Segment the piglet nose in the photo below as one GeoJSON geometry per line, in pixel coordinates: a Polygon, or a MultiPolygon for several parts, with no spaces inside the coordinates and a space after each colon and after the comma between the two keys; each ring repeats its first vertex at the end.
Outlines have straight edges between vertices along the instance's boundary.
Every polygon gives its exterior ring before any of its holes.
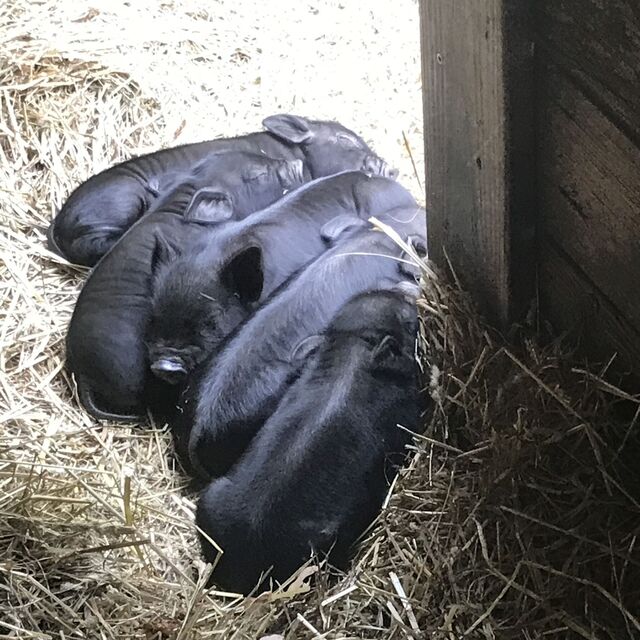
{"type": "Polygon", "coordinates": [[[365,158],[363,165],[363,170],[374,175],[394,179],[398,178],[398,170],[389,166],[387,162],[375,155],[370,155],[365,158]]]}
{"type": "Polygon", "coordinates": [[[184,380],[187,374],[187,371],[183,363],[178,358],[163,358],[152,363],[150,368],[155,376],[164,381],[172,385],[178,384],[184,380]]]}

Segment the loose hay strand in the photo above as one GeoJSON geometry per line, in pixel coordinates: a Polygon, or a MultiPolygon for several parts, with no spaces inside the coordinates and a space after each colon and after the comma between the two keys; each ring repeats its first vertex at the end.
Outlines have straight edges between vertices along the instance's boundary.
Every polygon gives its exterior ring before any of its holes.
{"type": "Polygon", "coordinates": [[[403,245],[422,272],[420,355],[429,405],[425,434],[415,437],[405,469],[399,473],[381,515],[362,541],[350,572],[342,576],[328,567],[307,567],[285,588],[267,597],[244,599],[202,588],[210,570],[198,557],[191,494],[174,466],[166,431],[95,424],[75,403],[62,361],[65,329],[85,273],[45,249],[42,230],[75,184],[116,161],[166,145],[255,130],[265,114],[286,111],[339,119],[364,133],[379,153],[401,168],[401,180],[408,185],[423,171],[421,148],[421,87],[412,80],[396,91],[400,79],[418,76],[418,21],[413,0],[394,2],[394,21],[386,20],[386,3],[337,3],[327,0],[291,10],[288,17],[303,35],[274,38],[267,24],[281,26],[277,4],[238,0],[223,21],[210,2],[184,1],[121,3],[115,8],[90,3],[14,0],[0,5],[0,259],[0,635],[25,638],[252,639],[274,632],[288,637],[453,639],[464,635],[478,639],[576,637],[617,640],[637,637],[640,595],[638,395],[619,388],[599,369],[578,362],[563,344],[522,333],[511,346],[484,325],[453,272],[445,279],[403,245]],[[622,402],[634,406],[629,418],[616,412],[622,402]],[[365,80],[361,79],[362,58],[368,59],[365,80]]]}

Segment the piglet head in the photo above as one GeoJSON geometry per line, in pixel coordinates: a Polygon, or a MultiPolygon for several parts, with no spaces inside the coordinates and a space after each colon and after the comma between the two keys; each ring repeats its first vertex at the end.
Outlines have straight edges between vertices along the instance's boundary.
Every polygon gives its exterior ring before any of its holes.
{"type": "Polygon", "coordinates": [[[375,155],[362,138],[339,123],[327,121],[313,121],[299,116],[288,114],[280,114],[266,117],[262,125],[271,133],[282,141],[292,146],[297,146],[304,155],[306,164],[312,177],[317,178],[345,171],[362,170],[372,174],[395,178],[398,172],[390,168],[382,159],[375,155]]]}
{"type": "Polygon", "coordinates": [[[303,162],[299,159],[285,160],[271,158],[263,154],[244,152],[226,152],[215,154],[201,162],[170,196],[175,209],[188,221],[203,224],[214,224],[245,217],[251,213],[267,207],[281,198],[283,194],[298,187],[308,179],[303,162]]]}
{"type": "Polygon", "coordinates": [[[371,314],[367,327],[362,329],[360,335],[369,346],[370,370],[375,375],[401,377],[412,369],[406,364],[414,361],[415,344],[418,327],[418,321],[416,300],[419,293],[419,287],[414,283],[403,281],[389,289],[372,293],[369,298],[368,310],[371,314]]]}
{"type": "Polygon", "coordinates": [[[234,206],[240,217],[244,217],[247,213],[260,210],[279,200],[284,194],[295,189],[306,182],[309,176],[301,159],[285,160],[270,159],[265,156],[257,156],[253,159],[247,162],[239,173],[240,181],[233,176],[233,184],[228,180],[228,188],[235,196],[234,206]]]}
{"type": "Polygon", "coordinates": [[[205,254],[179,256],[166,262],[157,262],[154,266],[154,277],[151,315],[146,337],[151,371],[159,378],[171,384],[181,384],[194,369],[217,350],[225,339],[251,312],[252,304],[259,299],[262,289],[261,249],[255,247],[249,247],[234,253],[224,262],[212,264],[205,254]]]}

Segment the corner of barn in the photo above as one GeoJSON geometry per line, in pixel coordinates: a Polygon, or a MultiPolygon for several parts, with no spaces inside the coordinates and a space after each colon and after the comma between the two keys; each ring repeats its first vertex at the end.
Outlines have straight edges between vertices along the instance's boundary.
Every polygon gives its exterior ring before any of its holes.
{"type": "Polygon", "coordinates": [[[161,640],[195,638],[258,638],[271,634],[315,638],[634,638],[640,635],[637,462],[640,451],[639,400],[605,380],[604,370],[586,366],[563,341],[525,325],[514,328],[507,341],[485,324],[451,271],[440,278],[424,265],[419,352],[429,406],[425,436],[416,436],[408,464],[398,476],[381,516],[369,532],[348,574],[336,576],[321,568],[310,591],[304,579],[316,569],[309,567],[280,593],[242,600],[203,589],[208,569],[199,559],[193,526],[194,496],[172,462],[170,440],[165,429],[97,425],[80,410],[63,367],[65,328],[84,274],[45,250],[43,228],[74,185],[118,159],[165,145],[256,129],[265,114],[285,110],[340,119],[363,134],[380,154],[401,167],[401,181],[419,197],[422,173],[421,102],[417,8],[413,0],[395,2],[393,21],[376,2],[368,8],[325,0],[287,10],[292,34],[277,37],[282,17],[270,3],[223,2],[224,16],[199,0],[148,1],[106,9],[87,2],[44,4],[15,0],[0,9],[0,125],[1,307],[0,350],[0,638],[139,638],[161,640]]]}

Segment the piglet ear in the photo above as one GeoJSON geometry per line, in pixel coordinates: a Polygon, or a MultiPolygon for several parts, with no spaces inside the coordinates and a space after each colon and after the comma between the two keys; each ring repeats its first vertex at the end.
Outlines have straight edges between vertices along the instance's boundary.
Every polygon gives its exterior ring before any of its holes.
{"type": "Polygon", "coordinates": [[[242,178],[244,182],[249,182],[258,180],[264,177],[268,176],[268,170],[265,164],[255,164],[254,165],[250,165],[245,168],[242,173],[242,178]]]}
{"type": "Polygon", "coordinates": [[[151,267],[153,272],[159,267],[170,263],[177,259],[179,253],[176,247],[170,243],[162,233],[158,232],[156,235],[156,240],[151,261],[151,267]]]}
{"type": "Polygon", "coordinates": [[[291,353],[290,358],[291,363],[301,364],[320,348],[324,340],[323,335],[312,335],[300,341],[294,348],[291,353]]]}
{"type": "Polygon", "coordinates": [[[220,275],[223,285],[230,291],[238,296],[243,303],[250,303],[257,302],[261,296],[264,284],[264,275],[262,261],[262,251],[260,247],[253,246],[241,251],[229,260],[222,269],[220,275]]]}
{"type": "Polygon", "coordinates": [[[285,114],[280,114],[266,117],[262,122],[263,127],[268,131],[285,141],[296,144],[308,141],[313,137],[313,132],[311,131],[310,124],[305,118],[293,115],[285,114]]]}
{"type": "Polygon", "coordinates": [[[356,227],[362,227],[366,225],[366,222],[354,215],[348,214],[342,214],[333,218],[323,225],[320,231],[322,239],[329,244],[335,244],[339,237],[348,231],[356,227]]]}
{"type": "Polygon", "coordinates": [[[410,303],[415,303],[420,294],[420,286],[416,282],[412,281],[403,280],[395,285],[393,289],[402,295],[405,300],[410,303]]]}
{"type": "MultiPolygon", "coordinates": [[[[402,259],[398,264],[398,269],[404,276],[414,280],[417,280],[420,276],[420,265],[413,256],[403,251],[402,259]]],[[[418,235],[411,235],[406,238],[407,244],[412,246],[419,258],[424,259],[427,249],[425,239],[418,235]]]]}
{"type": "Polygon", "coordinates": [[[410,235],[407,240],[410,245],[412,246],[418,257],[424,260],[428,258],[428,252],[426,240],[425,238],[419,235],[410,235]]]}
{"type": "Polygon", "coordinates": [[[221,191],[206,189],[201,189],[194,194],[182,217],[189,222],[210,223],[216,223],[228,220],[233,217],[233,203],[229,194],[221,191]]]}

